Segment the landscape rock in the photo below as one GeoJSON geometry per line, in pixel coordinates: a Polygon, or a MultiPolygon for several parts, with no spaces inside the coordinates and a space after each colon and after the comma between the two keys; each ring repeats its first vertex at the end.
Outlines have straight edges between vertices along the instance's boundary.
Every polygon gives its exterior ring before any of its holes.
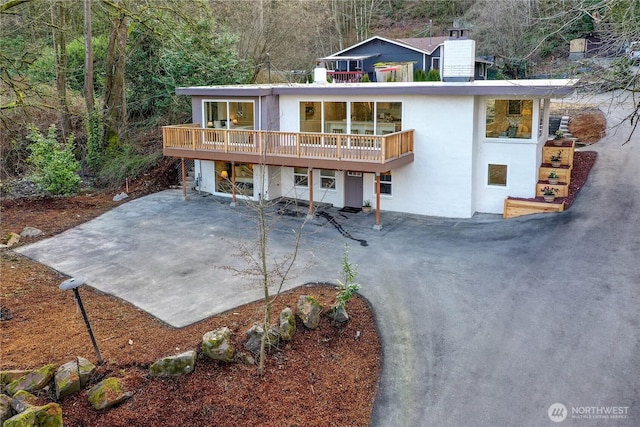
{"type": "Polygon", "coordinates": [[[85,358],[81,357],[77,357],[78,368],[78,372],[80,379],[80,384],[83,388],[88,382],[90,378],[96,370],[96,366],[85,358]]]}
{"type": "Polygon", "coordinates": [[[349,319],[348,313],[347,313],[346,309],[342,306],[334,306],[328,311],[327,316],[335,322],[339,323],[343,323],[348,321],[349,319]]]}
{"type": "Polygon", "coordinates": [[[12,407],[12,398],[4,394],[0,394],[0,426],[6,420],[10,418],[14,415],[14,411],[12,407]]]}
{"type": "Polygon", "coordinates": [[[113,197],[113,201],[116,202],[121,201],[127,198],[128,198],[128,194],[124,192],[121,192],[113,197]]]}
{"type": "Polygon", "coordinates": [[[87,383],[89,378],[96,368],[91,362],[84,358],[78,357],[77,359],[66,363],[57,369],[54,380],[57,399],[60,399],[77,392],[87,383]]]}
{"type": "Polygon", "coordinates": [[[236,355],[236,359],[243,363],[247,365],[255,365],[255,360],[251,355],[251,354],[243,352],[238,352],[236,355]]]}
{"type": "Polygon", "coordinates": [[[12,232],[10,233],[9,234],[9,238],[6,244],[1,246],[6,248],[10,248],[18,244],[20,240],[20,235],[12,232]]]}
{"type": "Polygon", "coordinates": [[[30,370],[5,370],[0,372],[0,387],[10,383],[31,372],[30,370]]]}
{"type": "Polygon", "coordinates": [[[296,322],[295,317],[290,307],[285,307],[281,312],[279,318],[279,336],[284,340],[288,341],[292,339],[295,333],[296,329],[296,322]]]}
{"type": "Polygon", "coordinates": [[[56,403],[50,403],[43,406],[30,406],[22,412],[10,418],[3,423],[3,427],[28,427],[32,426],[43,427],[63,427],[62,411],[61,407],[56,403]]]}
{"type": "Polygon", "coordinates": [[[195,367],[197,351],[189,351],[173,356],[171,356],[158,360],[151,365],[149,369],[151,376],[178,376],[194,372],[195,367]]]}
{"type": "Polygon", "coordinates": [[[127,399],[133,395],[133,392],[126,391],[122,383],[118,378],[110,377],[97,384],[87,392],[88,400],[96,410],[99,410],[111,407],[127,399]]]}
{"type": "Polygon", "coordinates": [[[203,353],[212,359],[228,362],[232,361],[235,353],[235,349],[231,341],[231,331],[226,326],[218,329],[204,333],[202,341],[202,347],[203,353]]]}
{"type": "Polygon", "coordinates": [[[37,370],[30,372],[16,380],[10,383],[6,387],[6,392],[12,396],[19,390],[24,390],[30,392],[42,389],[50,382],[54,375],[56,370],[56,366],[52,364],[49,364],[37,370]]]}
{"type": "Polygon", "coordinates": [[[296,314],[307,328],[312,329],[316,329],[319,325],[322,306],[313,296],[301,295],[299,298],[297,306],[296,314]]]}
{"type": "MultiPolygon", "coordinates": [[[[254,324],[247,332],[247,337],[244,345],[245,349],[253,353],[258,353],[260,349],[262,337],[264,333],[264,327],[260,324],[254,324]]],[[[277,345],[279,338],[277,329],[271,327],[269,330],[266,344],[266,348],[269,348],[273,346],[277,345]]]]}
{"type": "Polygon", "coordinates": [[[44,234],[42,230],[33,227],[27,226],[28,227],[24,227],[24,228],[20,234],[21,237],[36,237],[40,236],[44,234]]]}
{"type": "Polygon", "coordinates": [[[35,406],[37,402],[36,396],[30,393],[23,390],[20,390],[14,395],[11,404],[13,409],[15,413],[20,413],[26,410],[28,407],[35,406]]]}

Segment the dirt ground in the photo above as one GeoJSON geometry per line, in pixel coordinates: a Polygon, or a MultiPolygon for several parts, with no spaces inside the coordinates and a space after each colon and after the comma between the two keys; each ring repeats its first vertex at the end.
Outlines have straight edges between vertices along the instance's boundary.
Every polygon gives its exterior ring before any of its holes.
{"type": "MultiPolygon", "coordinates": [[[[172,328],[122,300],[100,293],[84,286],[80,293],[105,363],[99,367],[89,385],[111,376],[122,377],[134,396],[117,407],[98,412],[91,407],[84,391],[61,401],[65,426],[221,426],[368,426],[381,366],[381,348],[371,310],[366,301],[357,295],[347,306],[351,319],[344,327],[335,327],[326,317],[318,330],[306,330],[299,322],[298,332],[292,341],[281,346],[269,355],[264,376],[258,376],[255,366],[212,362],[200,352],[202,334],[225,325],[233,331],[236,348],[241,349],[246,331],[263,316],[260,303],[250,304],[181,329],[172,328]],[[152,378],[147,374],[149,365],[156,359],[189,350],[199,350],[195,373],[177,378],[152,378]]],[[[96,363],[97,359],[84,323],[72,293],[59,290],[58,285],[67,278],[57,272],[5,249],[0,255],[1,300],[0,345],[0,369],[36,369],[48,363],[62,364],[81,355],[96,363]]],[[[26,226],[40,228],[45,235],[35,238],[22,238],[20,245],[48,237],[91,219],[121,203],[111,201],[115,192],[94,192],[67,199],[48,198],[3,200],[0,213],[1,235],[4,243],[9,232],[19,233],[26,226]]],[[[311,286],[298,288],[281,296],[276,305],[274,320],[285,305],[295,307],[299,294],[315,295],[326,308],[335,301],[335,288],[328,286],[311,286]]],[[[41,404],[56,400],[52,387],[37,394],[41,404]]],[[[130,200],[147,192],[132,189],[130,200]]]]}

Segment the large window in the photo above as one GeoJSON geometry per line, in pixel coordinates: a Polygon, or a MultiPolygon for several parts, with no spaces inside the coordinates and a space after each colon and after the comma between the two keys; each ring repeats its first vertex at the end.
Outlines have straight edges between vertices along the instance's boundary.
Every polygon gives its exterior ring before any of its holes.
{"type": "Polygon", "coordinates": [[[254,103],[245,101],[205,101],[203,110],[204,114],[204,121],[209,128],[238,129],[245,129],[250,130],[254,129],[254,103]]]}
{"type": "Polygon", "coordinates": [[[295,186],[304,187],[308,187],[308,168],[296,167],[294,169],[294,184],[295,186]]]}
{"type": "Polygon", "coordinates": [[[235,172],[236,194],[244,196],[253,196],[253,165],[250,164],[238,163],[233,164],[229,162],[215,162],[216,192],[232,194],[233,168],[235,165],[235,172]]]}
{"type": "Polygon", "coordinates": [[[334,102],[302,101],[300,105],[300,132],[344,133],[370,135],[382,135],[402,131],[402,102],[334,102]]]}
{"type": "Polygon", "coordinates": [[[532,124],[533,104],[533,100],[488,100],[486,107],[486,138],[507,138],[530,139],[532,135],[532,124]]]}

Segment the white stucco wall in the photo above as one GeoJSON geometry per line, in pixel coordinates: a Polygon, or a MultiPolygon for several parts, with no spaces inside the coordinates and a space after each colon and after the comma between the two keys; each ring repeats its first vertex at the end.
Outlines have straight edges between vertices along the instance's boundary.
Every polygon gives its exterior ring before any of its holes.
{"type": "MultiPolygon", "coordinates": [[[[404,130],[414,129],[414,162],[392,171],[392,195],[381,195],[381,210],[435,216],[469,218],[476,212],[502,213],[504,201],[507,196],[534,197],[542,145],[546,139],[534,137],[530,140],[484,138],[485,96],[459,96],[391,95],[387,97],[373,96],[350,96],[349,101],[398,101],[403,103],[402,124],[404,130]],[[508,165],[507,186],[488,186],[487,177],[489,163],[508,165]]],[[[269,199],[287,197],[309,200],[308,189],[293,186],[293,168],[270,166],[265,168],[269,199]]],[[[299,102],[304,101],[345,101],[344,96],[316,96],[280,95],[279,121],[281,131],[299,131],[299,102]]],[[[314,201],[330,203],[337,207],[344,206],[344,171],[336,171],[336,190],[320,189],[320,169],[314,172],[314,201]]],[[[214,192],[215,186],[213,162],[201,161],[196,163],[196,173],[201,172],[201,191],[214,192]]],[[[363,200],[370,200],[375,209],[375,174],[364,173],[363,178],[363,200]]],[[[255,168],[254,195],[263,191],[255,168]]],[[[533,123],[538,123],[538,102],[534,101],[533,123]]]]}
{"type": "MultiPolygon", "coordinates": [[[[352,96],[348,101],[401,101],[403,105],[402,121],[403,129],[414,129],[415,161],[411,164],[392,171],[393,191],[392,196],[381,196],[381,209],[386,210],[438,216],[469,217],[473,214],[471,200],[473,188],[472,183],[473,162],[472,162],[474,98],[462,96],[411,96],[382,98],[378,97],[352,96]]],[[[297,96],[286,96],[280,95],[280,122],[282,131],[299,131],[299,101],[344,101],[344,97],[310,97],[301,99],[297,96]]],[[[326,193],[323,200],[342,207],[344,186],[342,174],[337,174],[336,193],[326,193]]],[[[375,208],[374,181],[374,174],[364,174],[363,200],[370,199],[375,208]]],[[[289,187],[283,180],[283,189],[289,187]]]]}
{"type": "Polygon", "coordinates": [[[486,122],[486,101],[496,97],[478,97],[476,104],[476,120],[478,124],[475,135],[474,188],[474,201],[473,210],[477,212],[502,214],[504,207],[504,200],[509,196],[526,198],[535,197],[535,190],[541,157],[542,147],[547,138],[543,137],[538,138],[536,128],[539,121],[539,104],[536,100],[533,104],[532,120],[534,131],[531,139],[495,138],[485,138],[485,129],[482,124],[486,122]],[[488,168],[489,164],[507,165],[507,186],[488,185],[488,168]]]}

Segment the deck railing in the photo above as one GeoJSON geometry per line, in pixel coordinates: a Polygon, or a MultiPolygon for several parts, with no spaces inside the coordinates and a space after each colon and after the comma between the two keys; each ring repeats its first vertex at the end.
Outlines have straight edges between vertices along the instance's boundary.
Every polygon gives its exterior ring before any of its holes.
{"type": "Polygon", "coordinates": [[[360,71],[327,71],[327,76],[332,78],[336,83],[357,83],[361,82],[364,72],[360,71]]]}
{"type": "Polygon", "coordinates": [[[199,124],[163,126],[163,146],[165,150],[175,149],[208,152],[218,152],[332,160],[344,160],[383,163],[413,152],[413,129],[384,135],[371,135],[311,133],[201,128],[199,124]]]}

